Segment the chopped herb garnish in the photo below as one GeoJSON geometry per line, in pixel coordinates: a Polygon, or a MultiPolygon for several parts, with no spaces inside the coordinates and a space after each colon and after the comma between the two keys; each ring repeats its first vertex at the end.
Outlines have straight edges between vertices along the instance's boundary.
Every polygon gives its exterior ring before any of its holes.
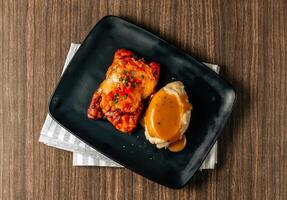
{"type": "Polygon", "coordinates": [[[141,75],[141,78],[144,79],[146,77],[143,75],[141,75]]]}
{"type": "Polygon", "coordinates": [[[123,81],[124,84],[126,85],[128,82],[128,78],[126,76],[123,81]]]}
{"type": "Polygon", "coordinates": [[[123,80],[121,76],[119,79],[119,81],[122,81],[123,80]]]}
{"type": "Polygon", "coordinates": [[[124,69],[122,73],[125,74],[128,72],[125,70],[124,69]]]}
{"type": "Polygon", "coordinates": [[[134,89],[137,85],[137,83],[135,82],[134,83],[133,81],[132,86],[134,89]]]}
{"type": "Polygon", "coordinates": [[[117,104],[118,103],[119,95],[118,93],[115,93],[113,98],[114,104],[117,104]]]}
{"type": "Polygon", "coordinates": [[[127,98],[127,94],[126,93],[123,97],[123,99],[126,99],[127,98]]]}

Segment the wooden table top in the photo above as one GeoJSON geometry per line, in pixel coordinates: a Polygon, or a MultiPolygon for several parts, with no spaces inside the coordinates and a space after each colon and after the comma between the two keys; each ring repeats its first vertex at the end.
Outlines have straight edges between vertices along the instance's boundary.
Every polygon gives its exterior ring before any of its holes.
{"type": "Polygon", "coordinates": [[[110,0],[88,1],[83,0],[61,1],[48,1],[32,0],[12,1],[0,0],[0,154],[0,199],[173,199],[287,199],[287,193],[287,39],[287,0],[268,1],[252,0],[239,1],[210,0],[178,1],[169,0],[139,1],[114,1],[110,0]],[[219,140],[219,162],[218,169],[198,172],[189,184],[183,189],[175,190],[163,187],[125,169],[116,169],[93,167],[72,167],[72,153],[48,147],[38,142],[39,134],[46,115],[49,98],[59,79],[64,61],[71,42],[81,42],[99,19],[108,14],[120,16],[143,26],[202,61],[219,64],[222,68],[222,75],[233,84],[237,92],[237,102],[234,111],[219,140]]]}

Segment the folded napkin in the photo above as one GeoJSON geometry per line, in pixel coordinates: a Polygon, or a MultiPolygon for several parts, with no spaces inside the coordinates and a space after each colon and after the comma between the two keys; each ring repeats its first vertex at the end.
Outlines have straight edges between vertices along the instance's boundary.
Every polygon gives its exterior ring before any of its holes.
{"type": "MultiPolygon", "coordinates": [[[[121,165],[113,161],[100,153],[88,145],[77,138],[65,129],[59,125],[56,121],[53,120],[48,113],[41,131],[39,141],[40,142],[53,147],[64,150],[73,152],[73,166],[91,166],[114,167],[122,167],[121,165]]],[[[215,169],[215,165],[217,164],[217,141],[209,153],[202,165],[200,169],[215,169]]],[[[74,44],[72,43],[66,59],[65,64],[63,70],[64,71],[72,58],[78,49],[81,44],[74,44]]],[[[205,64],[216,72],[219,73],[220,66],[206,63],[205,64]]]]}

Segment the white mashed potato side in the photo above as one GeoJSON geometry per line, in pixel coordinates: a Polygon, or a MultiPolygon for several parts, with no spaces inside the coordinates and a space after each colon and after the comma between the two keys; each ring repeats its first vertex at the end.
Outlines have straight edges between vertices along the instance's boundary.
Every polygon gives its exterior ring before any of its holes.
{"type": "MultiPolygon", "coordinates": [[[[179,81],[174,81],[176,82],[172,82],[163,87],[166,93],[171,94],[176,96],[178,101],[182,108],[182,111],[180,115],[181,120],[180,134],[179,138],[180,140],[183,136],[189,125],[191,114],[191,110],[184,110],[184,106],[186,103],[190,103],[188,102],[188,98],[184,100],[187,101],[187,102],[183,102],[183,98],[180,98],[184,95],[186,95],[186,91],[185,91],[183,83],[179,81]]],[[[145,123],[145,136],[147,140],[149,140],[150,143],[155,144],[157,148],[161,149],[162,148],[167,148],[171,143],[160,138],[156,137],[151,137],[148,131],[147,125],[145,123]]]]}

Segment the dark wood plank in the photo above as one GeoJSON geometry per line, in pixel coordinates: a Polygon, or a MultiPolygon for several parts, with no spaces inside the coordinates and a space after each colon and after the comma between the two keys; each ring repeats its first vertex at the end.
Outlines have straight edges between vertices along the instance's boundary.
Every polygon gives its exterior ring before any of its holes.
{"type": "Polygon", "coordinates": [[[150,1],[116,1],[110,0],[86,1],[82,0],[62,1],[46,1],[34,0],[12,1],[0,0],[0,170],[0,199],[152,199],[287,199],[287,109],[286,105],[287,99],[287,2],[283,0],[274,1],[270,0],[262,1],[257,0],[237,1],[210,0],[150,1]],[[217,170],[199,172],[187,186],[180,190],[172,190],[151,182],[125,169],[116,169],[92,167],[72,167],[72,153],[54,149],[38,143],[39,133],[47,111],[47,104],[50,96],[59,79],[66,54],[71,42],[81,42],[87,33],[99,19],[108,14],[119,15],[145,27],[201,60],[221,64],[223,74],[234,86],[238,95],[236,107],[219,141],[219,165],[217,170]]]}

